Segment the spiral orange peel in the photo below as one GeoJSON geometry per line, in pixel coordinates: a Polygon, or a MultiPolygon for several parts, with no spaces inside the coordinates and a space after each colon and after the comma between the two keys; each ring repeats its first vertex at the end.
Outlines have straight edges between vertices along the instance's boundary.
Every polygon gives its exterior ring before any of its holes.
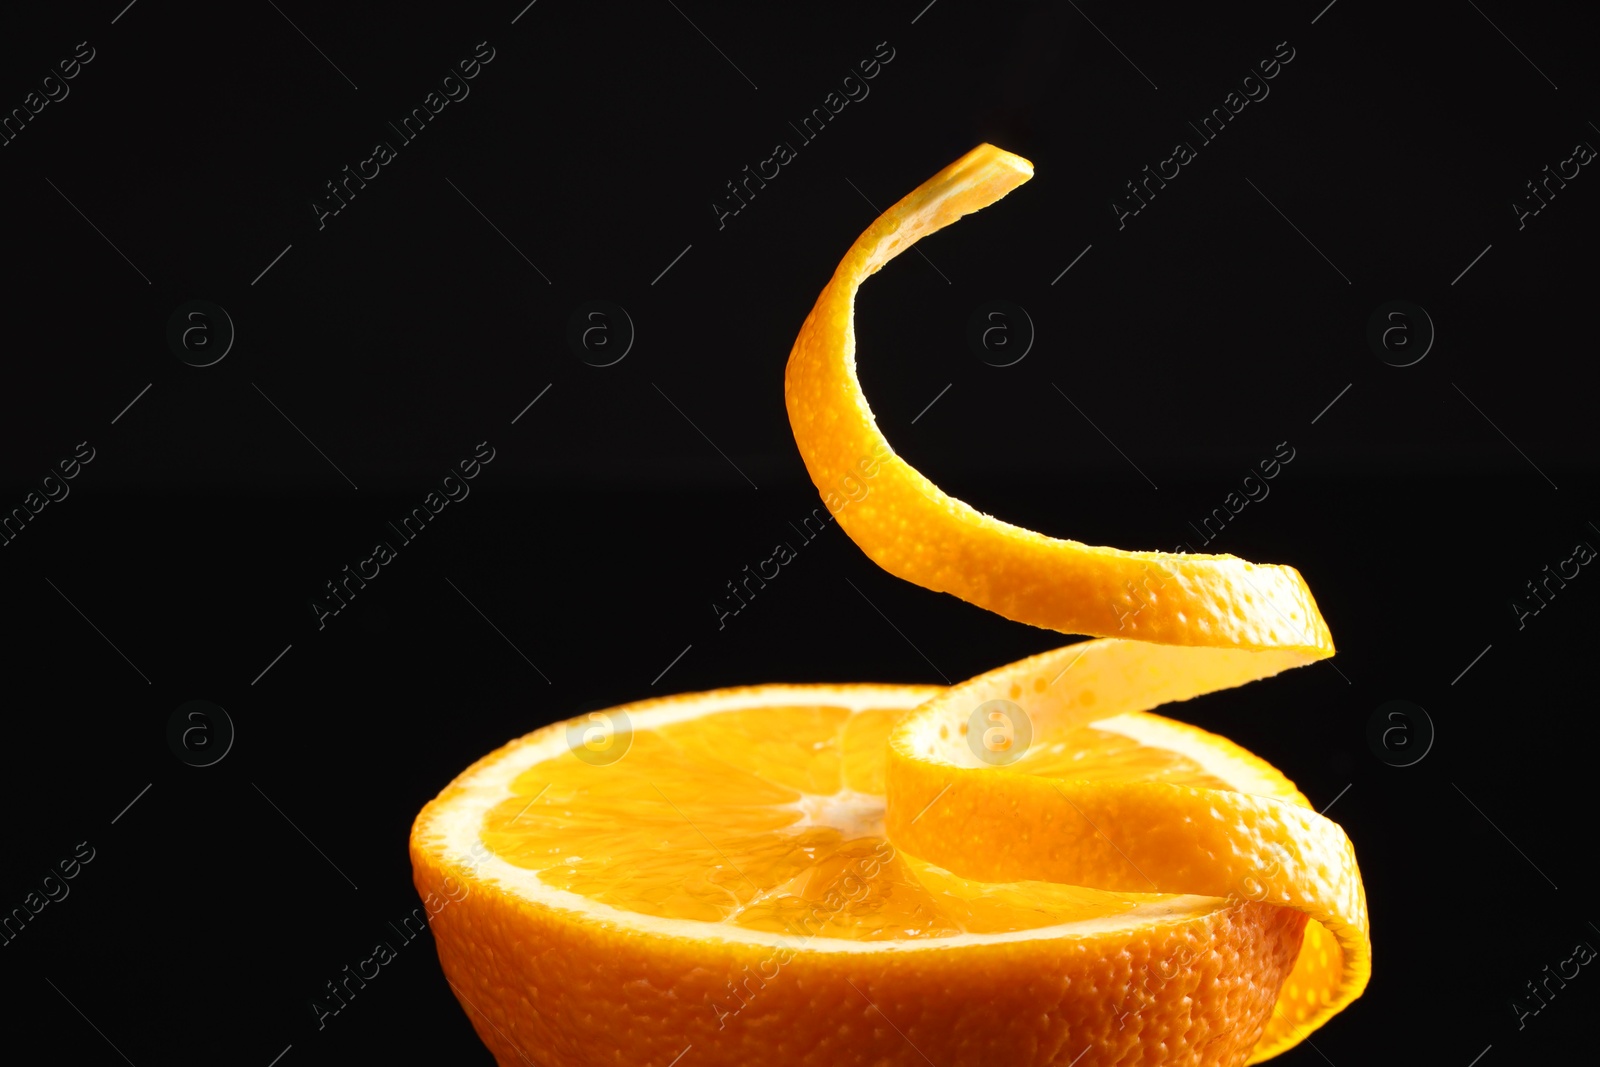
{"type": "Polygon", "coordinates": [[[1126,551],[1054,538],[993,518],[948,495],[892,451],[863,394],[855,368],[854,302],[863,281],[924,237],[1000,199],[1032,177],[1030,161],[985,143],[948,166],[884,212],[852,245],[801,328],[786,369],[785,400],[797,445],[813,481],[823,492],[875,464],[870,494],[836,511],[840,525],[869,558],[889,572],[931,590],[949,593],[1018,622],[1101,639],[1012,664],[954,687],[909,717],[891,738],[888,773],[887,828],[897,847],[974,880],[1053,880],[1092,888],[1251,897],[1303,911],[1311,919],[1298,961],[1252,1063],[1290,1047],[1360,995],[1371,973],[1371,942],[1364,892],[1352,846],[1338,825],[1316,813],[1295,789],[1277,796],[1149,782],[1083,783],[1028,774],[1025,762],[995,767],[973,758],[965,739],[972,710],[991,700],[1013,700],[1033,725],[1033,746],[1106,714],[1132,712],[1242,684],[1333,655],[1332,637],[1303,579],[1293,567],[1256,565],[1232,556],[1126,551]]]}

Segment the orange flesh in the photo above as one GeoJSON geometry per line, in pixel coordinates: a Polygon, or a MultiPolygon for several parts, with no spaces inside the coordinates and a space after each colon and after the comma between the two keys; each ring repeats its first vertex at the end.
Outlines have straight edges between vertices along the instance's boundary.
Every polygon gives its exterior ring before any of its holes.
{"type": "MultiPolygon", "coordinates": [[[[599,769],[565,753],[522,772],[511,796],[486,815],[482,836],[487,847],[512,864],[537,871],[543,882],[634,913],[734,924],[745,928],[861,940],[924,938],[1030,929],[1123,912],[1164,895],[1104,891],[1046,882],[993,883],[960,878],[890,847],[883,833],[885,749],[889,732],[903,711],[817,707],[728,711],[635,734],[626,759],[599,769]],[[769,729],[775,713],[786,719],[782,737],[769,729]],[[737,754],[738,766],[723,760],[722,753],[737,754]]],[[[1091,727],[1079,727],[1024,760],[1030,774],[1087,780],[1149,780],[1227,789],[1184,756],[1091,727]]]]}

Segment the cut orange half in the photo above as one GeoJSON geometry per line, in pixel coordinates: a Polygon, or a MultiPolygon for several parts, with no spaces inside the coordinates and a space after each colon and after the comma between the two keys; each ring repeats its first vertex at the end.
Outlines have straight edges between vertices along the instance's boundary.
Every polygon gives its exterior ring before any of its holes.
{"type": "MultiPolygon", "coordinates": [[[[775,1064],[826,1067],[1104,1065],[1118,1063],[1239,1064],[1272,1028],[1275,1004],[1300,952],[1306,921],[1301,912],[1236,896],[1087,888],[1039,881],[971,880],[911,854],[884,835],[886,751],[895,722],[942,691],[926,686],[758,686],[647,701],[542,729],[495,752],[466,771],[419,814],[410,839],[417,889],[438,907],[431,923],[446,978],[498,1063],[564,1067],[775,1064]]],[[[1287,780],[1222,738],[1137,711],[1106,716],[1039,737],[1039,767],[1115,784],[1154,783],[1209,791],[1249,788],[1298,797],[1287,780]]],[[[950,826],[955,789],[922,811],[889,811],[906,826],[950,826]]],[[[1004,849],[966,837],[967,863],[1004,849]]]]}

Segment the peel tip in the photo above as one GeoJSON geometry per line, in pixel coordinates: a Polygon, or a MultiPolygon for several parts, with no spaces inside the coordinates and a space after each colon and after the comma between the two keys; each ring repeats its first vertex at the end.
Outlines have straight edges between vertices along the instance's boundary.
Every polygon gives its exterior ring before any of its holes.
{"type": "Polygon", "coordinates": [[[1030,160],[985,141],[973,151],[986,153],[994,162],[1005,165],[1022,175],[1022,181],[1030,180],[1034,175],[1034,166],[1030,160]]]}

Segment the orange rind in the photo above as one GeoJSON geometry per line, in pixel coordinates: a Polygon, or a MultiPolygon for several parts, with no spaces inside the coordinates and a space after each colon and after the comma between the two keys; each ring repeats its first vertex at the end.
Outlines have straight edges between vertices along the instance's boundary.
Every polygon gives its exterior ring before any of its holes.
{"type": "Polygon", "coordinates": [[[1293,567],[1257,565],[1231,556],[1126,551],[1049,537],[993,518],[948,495],[897,455],[880,430],[860,386],[855,366],[854,301],[862,282],[924,237],[994,202],[1032,177],[1030,162],[986,143],[966,154],[885,211],[853,244],[803,323],[786,368],[785,399],[794,436],[807,470],[846,533],[874,562],[890,573],[934,591],[946,592],[1014,620],[1066,633],[1205,647],[1285,652],[1305,664],[1334,654],[1333,642],[1305,582],[1293,567]],[[868,469],[874,471],[867,496],[856,502],[840,501],[836,486],[857,482],[868,469]]]}

